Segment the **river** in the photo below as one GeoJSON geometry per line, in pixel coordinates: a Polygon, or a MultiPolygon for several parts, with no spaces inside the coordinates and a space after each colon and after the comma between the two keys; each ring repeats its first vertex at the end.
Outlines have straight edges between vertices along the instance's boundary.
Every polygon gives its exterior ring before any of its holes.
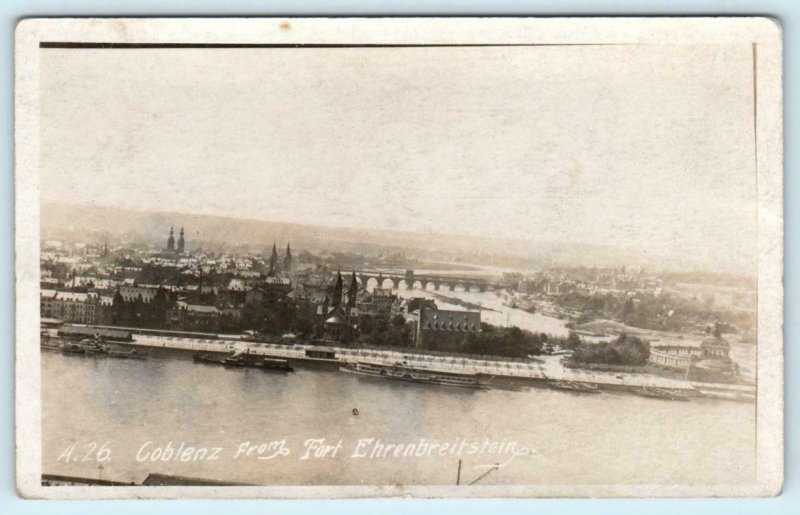
{"type": "Polygon", "coordinates": [[[730,484],[752,480],[754,472],[755,412],[754,404],[701,400],[673,402],[620,394],[584,395],[539,388],[518,391],[462,389],[364,378],[331,370],[303,369],[287,374],[197,364],[182,355],[156,354],[145,360],[101,359],[42,352],[43,472],[140,483],[151,472],[261,485],[453,485],[462,459],[461,481],[468,484],[486,472],[485,464],[504,463],[503,467],[485,476],[479,484],[730,484]],[[429,450],[431,444],[450,445],[450,452],[402,456],[366,456],[377,442],[429,450]],[[304,459],[306,441],[322,439],[339,451],[304,459]],[[180,449],[189,460],[163,459],[170,449],[180,449]],[[247,445],[266,444],[245,454],[247,445]],[[480,452],[468,452],[475,445],[480,452]]]}
{"type": "Polygon", "coordinates": [[[459,299],[484,308],[481,313],[482,321],[499,326],[517,326],[523,329],[550,334],[556,336],[566,336],[570,333],[565,324],[569,321],[546,316],[539,313],[530,313],[523,310],[503,305],[501,297],[490,291],[483,292],[458,290],[454,291],[433,291],[417,289],[398,289],[394,292],[404,298],[417,297],[432,298],[440,308],[461,310],[468,309],[455,302],[448,302],[447,298],[459,299]]]}

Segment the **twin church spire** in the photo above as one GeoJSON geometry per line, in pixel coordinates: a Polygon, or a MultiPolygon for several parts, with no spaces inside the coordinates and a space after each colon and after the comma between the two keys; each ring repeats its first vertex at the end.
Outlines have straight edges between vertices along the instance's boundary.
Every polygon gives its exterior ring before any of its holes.
{"type": "MultiPolygon", "coordinates": [[[[273,246],[269,264],[269,275],[274,275],[281,271],[279,258],[275,241],[273,242],[273,246]]],[[[290,245],[287,243],[286,251],[283,260],[282,271],[287,274],[291,274],[293,270],[292,265],[292,257],[290,245]]]]}
{"type": "Polygon", "coordinates": [[[170,229],[169,236],[167,242],[167,252],[174,253],[183,254],[185,251],[185,246],[184,229],[185,228],[181,227],[179,237],[177,244],[177,249],[175,245],[174,230],[173,226],[170,229]]]}

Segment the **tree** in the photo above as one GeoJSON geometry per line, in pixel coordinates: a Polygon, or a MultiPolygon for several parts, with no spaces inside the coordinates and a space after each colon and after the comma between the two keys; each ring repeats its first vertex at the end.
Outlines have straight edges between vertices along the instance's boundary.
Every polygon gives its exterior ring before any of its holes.
{"type": "Polygon", "coordinates": [[[572,359],[578,363],[592,363],[637,366],[646,364],[649,358],[650,352],[650,348],[649,343],[644,341],[637,337],[632,336],[622,333],[615,341],[595,344],[579,348],[573,353],[572,359]]]}
{"type": "Polygon", "coordinates": [[[396,330],[400,330],[404,328],[406,324],[406,321],[402,314],[397,314],[392,320],[392,324],[396,330]]]}
{"type": "Polygon", "coordinates": [[[565,346],[570,349],[575,349],[579,347],[582,343],[580,336],[574,331],[570,331],[565,346]]]}

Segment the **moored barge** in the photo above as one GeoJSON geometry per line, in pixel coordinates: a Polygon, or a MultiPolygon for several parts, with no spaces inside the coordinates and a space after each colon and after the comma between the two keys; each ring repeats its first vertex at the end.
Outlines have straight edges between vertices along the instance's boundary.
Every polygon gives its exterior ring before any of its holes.
{"type": "Polygon", "coordinates": [[[59,342],[47,340],[41,341],[41,349],[46,350],[60,351],[65,354],[126,359],[146,359],[147,353],[137,349],[122,350],[115,348],[99,339],[85,339],[78,342],[59,342]]]}
{"type": "Polygon", "coordinates": [[[652,386],[642,386],[644,387],[632,391],[639,395],[652,398],[677,401],[688,401],[689,399],[687,395],[673,390],[652,386]]]}
{"type": "Polygon", "coordinates": [[[578,393],[601,393],[597,385],[588,383],[565,380],[549,380],[547,384],[552,388],[567,391],[578,393]]]}
{"type": "Polygon", "coordinates": [[[377,362],[358,361],[341,366],[340,371],[359,375],[436,385],[484,389],[489,389],[488,381],[481,379],[477,373],[449,371],[428,368],[416,367],[403,363],[386,364],[377,362]]]}
{"type": "Polygon", "coordinates": [[[245,353],[234,353],[224,357],[220,358],[207,353],[199,353],[192,356],[195,362],[215,364],[230,367],[257,368],[264,370],[286,372],[290,372],[294,370],[286,359],[270,357],[264,357],[253,354],[245,353]]]}

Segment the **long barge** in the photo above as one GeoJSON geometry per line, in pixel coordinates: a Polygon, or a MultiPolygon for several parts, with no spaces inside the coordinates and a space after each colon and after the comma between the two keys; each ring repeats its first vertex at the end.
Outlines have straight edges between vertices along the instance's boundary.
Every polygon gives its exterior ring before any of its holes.
{"type": "Polygon", "coordinates": [[[640,389],[632,390],[632,392],[641,396],[659,399],[677,401],[689,401],[688,396],[675,390],[651,386],[645,386],[640,389]]]}
{"type": "Polygon", "coordinates": [[[468,388],[489,389],[489,383],[474,372],[465,372],[447,371],[430,368],[415,367],[402,363],[387,364],[377,362],[357,361],[340,366],[340,371],[359,375],[419,383],[468,388]]]}
{"type": "Polygon", "coordinates": [[[590,393],[594,394],[601,393],[597,385],[588,383],[565,380],[548,380],[547,383],[550,388],[577,393],[590,393]]]}
{"type": "Polygon", "coordinates": [[[271,357],[266,357],[244,353],[234,353],[220,358],[208,353],[196,353],[193,358],[195,362],[219,365],[230,367],[253,368],[258,368],[263,370],[285,372],[293,372],[293,368],[286,359],[271,357]]]}
{"type": "Polygon", "coordinates": [[[135,348],[122,350],[115,347],[104,341],[95,339],[85,339],[78,342],[71,341],[59,342],[54,342],[50,340],[43,340],[40,347],[44,350],[58,351],[64,354],[125,359],[147,359],[147,353],[135,348]]]}

